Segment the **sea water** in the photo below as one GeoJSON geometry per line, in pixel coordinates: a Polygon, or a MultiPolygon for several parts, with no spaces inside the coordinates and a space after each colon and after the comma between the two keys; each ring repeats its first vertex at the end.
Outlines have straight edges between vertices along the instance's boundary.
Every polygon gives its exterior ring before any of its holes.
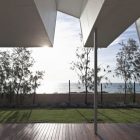
{"type": "MultiPolygon", "coordinates": [[[[50,83],[45,83],[40,86],[37,91],[37,93],[46,93],[50,94],[55,93],[68,93],[69,91],[69,83],[62,83],[52,82],[48,82],[50,83]]],[[[114,83],[106,85],[104,82],[102,85],[102,88],[103,86],[102,90],[107,93],[124,93],[124,88],[125,84],[123,83],[114,83]]],[[[79,92],[84,92],[85,90],[84,86],[82,84],[80,85],[77,83],[71,83],[70,86],[70,91],[72,92],[81,93],[79,92]]],[[[135,85],[135,89],[136,93],[140,93],[140,84],[136,83],[135,85]]],[[[101,89],[101,85],[98,86],[98,90],[100,93],[101,89]]],[[[134,90],[133,85],[132,87],[132,93],[134,90]]],[[[91,90],[90,92],[92,92],[91,90]]]]}

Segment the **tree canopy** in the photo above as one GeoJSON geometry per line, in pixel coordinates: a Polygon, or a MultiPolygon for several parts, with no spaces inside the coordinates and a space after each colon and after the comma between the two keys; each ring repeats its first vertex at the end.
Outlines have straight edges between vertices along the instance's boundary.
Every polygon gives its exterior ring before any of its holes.
{"type": "MultiPolygon", "coordinates": [[[[76,51],[76,60],[74,61],[72,61],[71,65],[71,69],[75,71],[78,77],[79,78],[78,83],[84,85],[85,89],[85,103],[87,103],[87,94],[89,90],[92,91],[94,90],[94,70],[93,66],[95,66],[91,64],[91,56],[93,53],[93,49],[91,48],[84,48],[78,47],[76,51]]],[[[98,79],[98,85],[100,84],[101,80],[105,79],[107,81],[106,83],[110,82],[107,76],[108,73],[112,73],[111,72],[109,65],[106,66],[106,68],[101,67],[101,64],[98,68],[98,76],[97,81],[98,79]],[[102,70],[102,74],[99,75],[99,74],[102,70]]]]}
{"type": "Polygon", "coordinates": [[[132,82],[140,82],[140,50],[139,46],[135,40],[133,39],[128,39],[128,41],[126,42],[122,42],[118,44],[122,46],[122,47],[119,51],[116,56],[116,66],[115,73],[117,77],[121,77],[124,81],[125,83],[125,88],[124,86],[125,91],[125,95],[126,97],[126,93],[128,89],[128,92],[132,92],[132,82]]]}
{"type": "Polygon", "coordinates": [[[17,95],[17,103],[18,101],[18,95],[22,95],[34,93],[36,92],[36,87],[37,89],[40,84],[39,80],[43,78],[43,71],[38,71],[34,72],[30,69],[33,67],[35,61],[31,55],[31,51],[26,48],[22,47],[16,47],[18,48],[14,48],[10,51],[0,51],[0,90],[0,94],[3,95],[8,95],[10,102],[11,102],[14,95],[17,95]]]}
{"type": "Polygon", "coordinates": [[[120,77],[125,81],[138,81],[136,82],[140,81],[140,49],[137,43],[134,39],[130,39],[125,43],[123,42],[119,44],[122,46],[122,47],[118,53],[117,52],[116,59],[117,63],[116,64],[116,68],[115,70],[116,76],[120,77]]]}

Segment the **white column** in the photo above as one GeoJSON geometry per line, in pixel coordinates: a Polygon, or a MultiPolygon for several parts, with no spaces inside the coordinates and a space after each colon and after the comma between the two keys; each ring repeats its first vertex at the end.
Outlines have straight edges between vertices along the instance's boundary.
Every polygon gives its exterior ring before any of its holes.
{"type": "Polygon", "coordinates": [[[97,66],[97,62],[98,58],[97,60],[98,55],[97,50],[98,52],[97,39],[97,29],[95,29],[93,34],[94,40],[93,39],[94,47],[94,132],[97,136],[97,73],[98,71],[97,66]]]}

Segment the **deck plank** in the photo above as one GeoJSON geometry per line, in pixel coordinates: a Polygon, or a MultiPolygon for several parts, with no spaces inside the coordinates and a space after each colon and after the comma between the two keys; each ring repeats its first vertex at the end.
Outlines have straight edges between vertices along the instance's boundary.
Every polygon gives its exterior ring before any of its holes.
{"type": "Polygon", "coordinates": [[[30,123],[32,124],[29,123],[25,124],[0,124],[0,140],[47,140],[140,140],[140,134],[139,136],[140,130],[140,124],[109,124],[107,123],[98,125],[98,136],[94,135],[94,125],[92,124],[72,124],[60,123],[62,124],[56,123],[30,123]]]}
{"type": "Polygon", "coordinates": [[[63,128],[62,130],[63,124],[60,124],[60,129],[59,140],[62,140],[62,134],[63,128]]]}
{"type": "Polygon", "coordinates": [[[34,140],[38,134],[41,127],[41,123],[39,124],[38,122],[37,127],[32,127],[34,128],[31,136],[32,136],[31,139],[34,140]]]}
{"type": "Polygon", "coordinates": [[[62,140],[66,140],[66,124],[63,124],[63,125],[62,129],[63,127],[62,132],[62,140]]]}
{"type": "Polygon", "coordinates": [[[48,125],[42,124],[42,126],[40,130],[39,134],[36,138],[35,140],[42,140],[43,138],[43,134],[46,129],[46,126],[48,125]]]}
{"type": "Polygon", "coordinates": [[[106,125],[98,125],[98,129],[99,127],[98,132],[98,133],[100,137],[106,139],[104,140],[112,138],[110,139],[114,140],[117,140],[118,135],[121,135],[121,139],[122,138],[125,140],[125,138],[123,134],[123,132],[119,131],[121,130],[115,127],[116,128],[112,128],[112,124],[109,125],[109,126],[105,124],[106,125]]]}
{"type": "Polygon", "coordinates": [[[77,137],[75,129],[75,124],[72,124],[72,128],[73,136],[73,140],[77,140],[77,137]]]}
{"type": "Polygon", "coordinates": [[[40,136],[43,130],[44,125],[43,125],[41,122],[40,127],[37,132],[36,137],[35,135],[34,140],[37,140],[41,138],[41,136],[40,136]]]}
{"type": "Polygon", "coordinates": [[[52,127],[52,126],[49,122],[48,126],[47,131],[44,132],[46,133],[44,139],[45,140],[49,140],[50,135],[52,127]]]}
{"type": "Polygon", "coordinates": [[[68,127],[69,131],[68,129],[69,133],[69,140],[74,140],[74,139],[73,136],[74,138],[73,134],[74,136],[72,129],[72,124],[69,124],[68,127]]]}
{"type": "Polygon", "coordinates": [[[94,133],[94,124],[92,123],[90,124],[86,124],[86,126],[87,132],[90,138],[90,140],[100,140],[99,136],[96,136],[94,133]]]}
{"type": "Polygon", "coordinates": [[[52,130],[51,140],[54,140],[56,135],[57,128],[57,124],[54,124],[53,131],[52,130]]]}
{"type": "Polygon", "coordinates": [[[66,124],[65,135],[66,139],[69,140],[70,140],[69,127],[70,124],[66,124]]]}
{"type": "MultiPolygon", "coordinates": [[[[13,140],[16,135],[17,140],[18,139],[22,139],[22,137],[26,137],[26,139],[29,139],[29,135],[28,134],[26,135],[24,134],[28,131],[26,130],[32,126],[31,124],[16,124],[19,125],[21,129],[20,128],[20,132],[19,130],[14,137],[13,136],[13,140]]],[[[37,126],[36,124],[35,127],[37,126]]],[[[11,133],[10,132],[10,134],[11,134],[11,133]]]]}
{"type": "MultiPolygon", "coordinates": [[[[32,135],[33,130],[32,130],[35,124],[29,124],[26,130],[24,130],[25,132],[23,136],[23,139],[20,135],[19,138],[25,140],[30,139],[30,137],[28,136],[32,135]]],[[[21,133],[22,133],[22,132],[21,131],[21,133]]]]}
{"type": "Polygon", "coordinates": [[[58,125],[57,123],[56,128],[55,138],[53,139],[58,140],[59,140],[60,130],[61,126],[60,128],[60,124],[58,125]]]}
{"type": "Polygon", "coordinates": [[[48,124],[44,124],[44,130],[43,131],[40,139],[43,140],[45,140],[46,133],[48,132],[49,126],[48,124]]]}

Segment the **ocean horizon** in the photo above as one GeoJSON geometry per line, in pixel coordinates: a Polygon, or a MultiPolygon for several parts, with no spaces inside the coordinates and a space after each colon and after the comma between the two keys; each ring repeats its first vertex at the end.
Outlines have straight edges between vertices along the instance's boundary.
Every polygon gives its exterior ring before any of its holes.
{"type": "MultiPolygon", "coordinates": [[[[52,82],[45,83],[45,82],[37,89],[37,93],[39,94],[43,94],[41,93],[45,94],[64,93],[69,93],[69,83],[52,82]]],[[[104,91],[106,93],[124,93],[124,85],[126,84],[122,83],[113,83],[106,85],[104,82],[102,85],[102,88],[103,86],[102,91],[104,91]]],[[[82,84],[80,85],[77,83],[71,83],[70,85],[71,92],[80,93],[85,91],[85,89],[83,85],[82,84]]],[[[138,83],[135,84],[135,89],[136,93],[140,93],[140,84],[138,83]]],[[[101,89],[101,85],[98,86],[98,90],[100,93],[101,89]]],[[[134,90],[134,89],[132,86],[132,94],[134,90]]],[[[88,90],[90,91],[88,92],[94,92],[92,91],[88,90]]]]}

